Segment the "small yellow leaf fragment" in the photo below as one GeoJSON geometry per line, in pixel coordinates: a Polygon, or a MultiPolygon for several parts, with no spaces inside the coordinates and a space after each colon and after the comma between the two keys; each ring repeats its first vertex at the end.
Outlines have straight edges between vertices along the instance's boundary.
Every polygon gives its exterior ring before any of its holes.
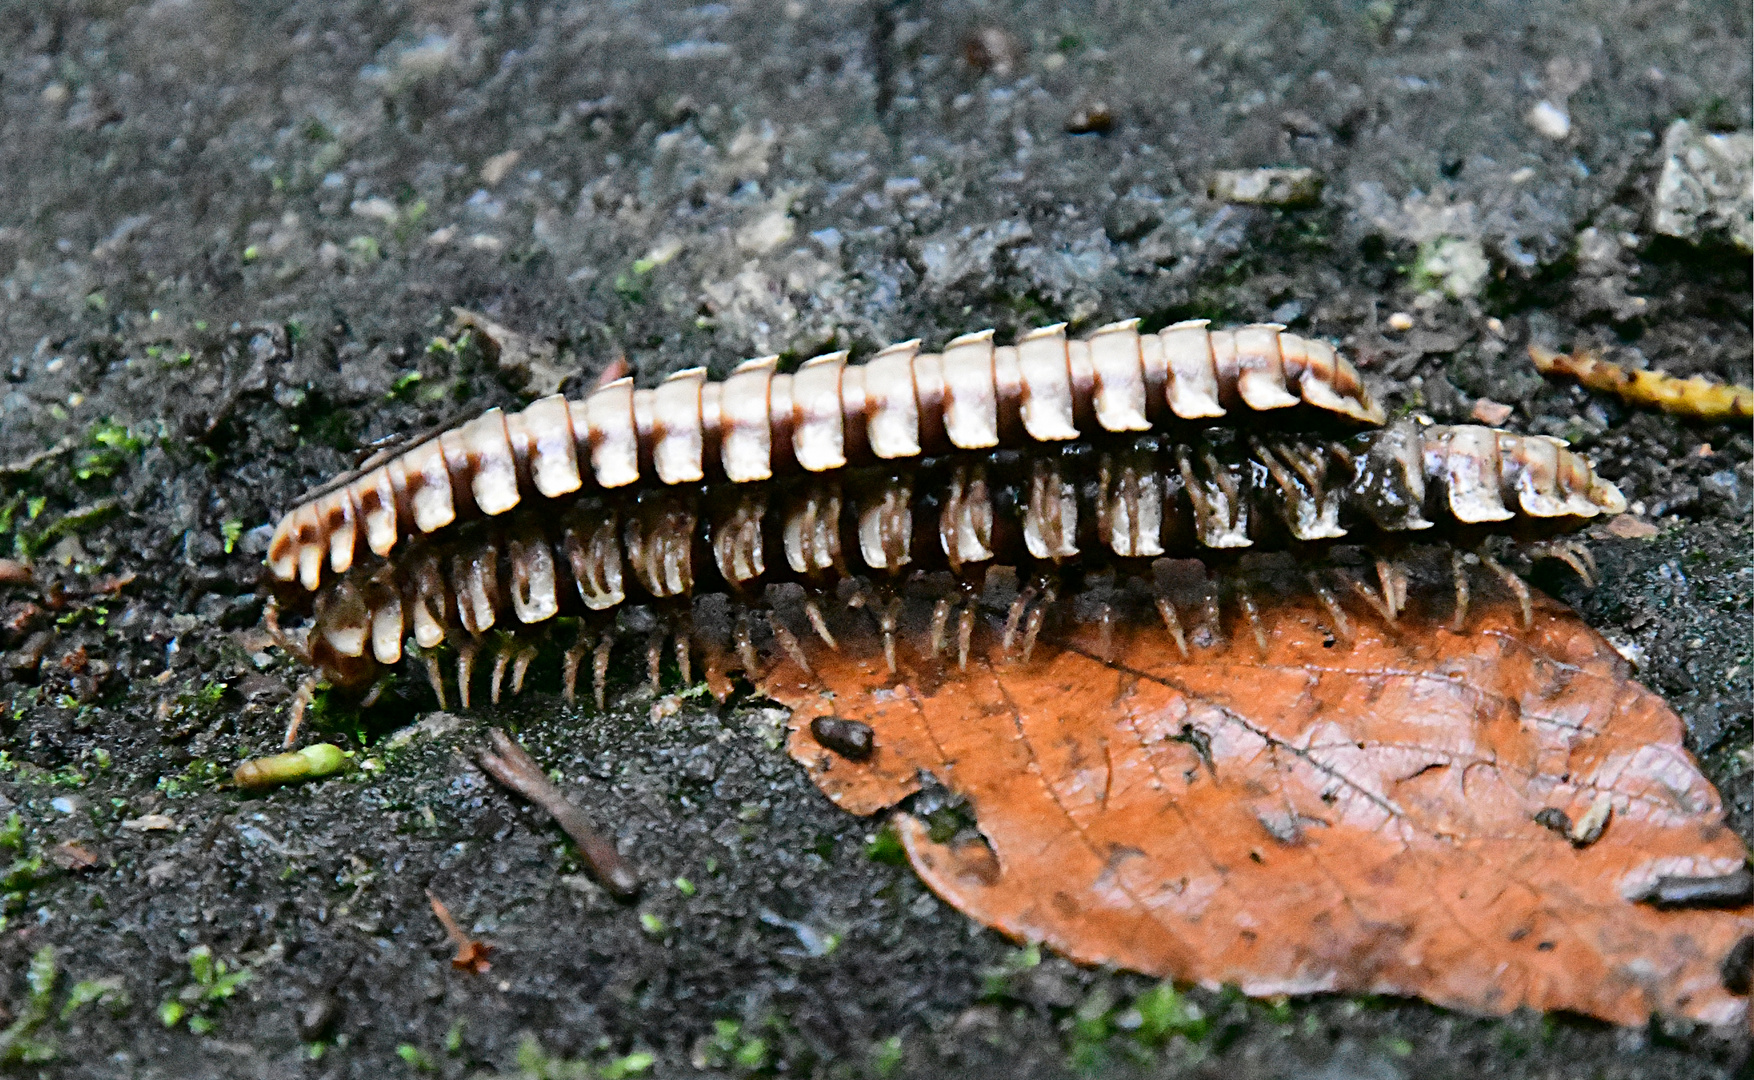
{"type": "Polygon", "coordinates": [[[1631,371],[1587,353],[1561,354],[1531,343],[1529,350],[1530,359],[1542,374],[1569,376],[1589,388],[1615,393],[1630,404],[1652,407],[1677,415],[1710,422],[1754,419],[1754,388],[1715,382],[1700,376],[1684,379],[1654,371],[1631,371]]]}
{"type": "Polygon", "coordinates": [[[298,751],[245,761],[238,766],[233,777],[239,787],[249,789],[262,789],[302,780],[327,777],[339,771],[345,763],[345,753],[334,744],[321,743],[308,746],[298,751]]]}

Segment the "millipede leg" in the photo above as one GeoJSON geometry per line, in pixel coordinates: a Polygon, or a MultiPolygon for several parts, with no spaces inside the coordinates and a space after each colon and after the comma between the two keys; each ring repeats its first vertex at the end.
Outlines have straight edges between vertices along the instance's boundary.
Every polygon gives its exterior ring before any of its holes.
{"type": "Polygon", "coordinates": [[[1532,630],[1532,598],[1527,584],[1518,576],[1488,554],[1483,551],[1478,553],[1481,562],[1501,580],[1517,598],[1521,609],[1522,627],[1525,632],[1532,630]]]}
{"type": "Polygon", "coordinates": [[[305,640],[291,636],[284,631],[279,624],[277,602],[271,597],[265,606],[264,613],[264,622],[265,628],[273,643],[302,664],[311,665],[313,661],[305,640]]]}
{"type": "Polygon", "coordinates": [[[1268,645],[1265,630],[1261,620],[1258,607],[1250,591],[1245,587],[1238,587],[1238,601],[1250,626],[1262,660],[1266,659],[1268,652],[1268,645]]]}
{"type": "Polygon", "coordinates": [[[1395,624],[1406,603],[1406,578],[1404,572],[1390,560],[1379,558],[1374,562],[1387,613],[1386,617],[1391,624],[1395,624]]]}
{"type": "Polygon", "coordinates": [[[1218,587],[1216,583],[1211,583],[1211,589],[1202,597],[1201,612],[1201,624],[1213,641],[1223,642],[1225,637],[1223,630],[1218,587]]]}
{"type": "Polygon", "coordinates": [[[804,610],[813,630],[824,643],[832,650],[838,651],[838,646],[836,640],[830,632],[823,615],[814,598],[807,598],[804,604],[804,610]]]}
{"type": "Polygon", "coordinates": [[[780,620],[777,612],[770,612],[768,617],[769,627],[781,649],[806,675],[814,678],[814,673],[798,640],[780,620]]]}
{"type": "Polygon", "coordinates": [[[1048,605],[1045,602],[1031,609],[1026,620],[1020,659],[1022,663],[1028,663],[1036,643],[1040,631],[1044,623],[1048,605]]]}
{"type": "Polygon", "coordinates": [[[1342,578],[1353,590],[1361,598],[1391,627],[1396,625],[1395,613],[1385,600],[1370,585],[1348,574],[1343,574],[1342,578]]]}
{"type": "Polygon", "coordinates": [[[305,711],[313,699],[318,680],[316,674],[308,674],[300,683],[291,701],[289,713],[289,722],[283,740],[283,748],[290,749],[295,744],[305,711]]]}
{"type": "Polygon", "coordinates": [[[674,640],[674,649],[681,682],[685,686],[692,684],[691,642],[692,638],[692,628],[685,624],[677,630],[674,640]]]}
{"type": "Polygon", "coordinates": [[[445,710],[447,706],[446,698],[441,669],[438,659],[431,651],[425,654],[425,668],[429,683],[437,699],[440,710],[445,710]]]}
{"type": "Polygon", "coordinates": [[[599,712],[606,711],[606,688],[613,638],[612,633],[606,631],[596,644],[593,655],[593,683],[595,703],[599,712]]]}
{"type": "Polygon", "coordinates": [[[761,666],[759,657],[752,640],[746,616],[739,616],[733,631],[734,646],[739,660],[743,667],[746,678],[753,682],[761,676],[761,666]]]}
{"type": "Polygon", "coordinates": [[[1114,634],[1115,618],[1112,606],[1104,602],[1100,607],[1097,619],[1099,640],[1098,647],[1099,656],[1105,662],[1112,662],[1114,649],[1114,634]]]}
{"type": "Polygon", "coordinates": [[[1349,622],[1336,596],[1316,572],[1312,571],[1306,576],[1314,593],[1333,623],[1335,635],[1342,640],[1351,641],[1352,634],[1349,622]]]}
{"type": "Polygon", "coordinates": [[[1573,540],[1568,542],[1568,546],[1579,556],[1587,567],[1589,572],[1586,582],[1593,586],[1595,579],[1599,578],[1599,568],[1588,543],[1582,540],[1573,540]]]}
{"type": "Polygon", "coordinates": [[[1559,560],[1574,570],[1586,587],[1593,587],[1595,583],[1593,573],[1593,557],[1589,556],[1587,548],[1570,541],[1554,541],[1531,544],[1526,549],[1531,560],[1542,558],[1551,558],[1559,560]],[[1584,558],[1589,559],[1589,566],[1585,564],[1584,558]]]}
{"type": "Polygon", "coordinates": [[[497,653],[492,671],[490,685],[490,702],[495,705],[500,704],[503,679],[511,658],[511,652],[507,649],[502,647],[497,653]]]}
{"type": "Polygon", "coordinates": [[[479,650],[479,642],[472,639],[458,644],[457,676],[459,688],[459,698],[460,708],[466,710],[470,708],[470,683],[474,661],[479,650]]]}
{"type": "Polygon", "coordinates": [[[647,656],[648,680],[652,690],[656,694],[661,688],[661,667],[663,646],[667,635],[663,629],[656,629],[648,636],[646,652],[647,656]]]}
{"type": "Polygon", "coordinates": [[[888,671],[892,674],[897,673],[896,632],[901,603],[899,598],[890,598],[877,605],[877,614],[888,671]]]}
{"type": "Polygon", "coordinates": [[[958,616],[958,665],[960,671],[966,671],[972,643],[972,634],[975,626],[976,612],[971,606],[964,606],[958,616]]]}
{"type": "Polygon", "coordinates": [[[1022,589],[1009,607],[1002,637],[1002,651],[1007,658],[1011,656],[1019,627],[1028,608],[1036,593],[1035,587],[1031,585],[1022,589]]]}
{"type": "Polygon", "coordinates": [[[1184,631],[1173,603],[1166,597],[1158,596],[1155,601],[1156,608],[1166,628],[1171,635],[1183,659],[1188,658],[1188,648],[1184,631]]]}
{"type": "Polygon", "coordinates": [[[955,608],[954,602],[949,598],[941,597],[935,603],[930,627],[929,650],[931,660],[935,665],[942,655],[946,642],[946,631],[949,618],[955,608]]]}
{"type": "Polygon", "coordinates": [[[521,693],[528,669],[538,654],[537,648],[532,645],[527,645],[518,651],[513,667],[512,682],[512,695],[518,697],[521,693]]]}
{"type": "Polygon", "coordinates": [[[1470,595],[1466,564],[1462,552],[1451,549],[1451,567],[1456,599],[1454,614],[1450,626],[1451,631],[1460,634],[1465,628],[1470,599],[1470,595]]]}
{"type": "Polygon", "coordinates": [[[585,654],[589,651],[589,641],[584,629],[581,625],[578,637],[574,645],[567,649],[563,657],[563,695],[566,702],[570,705],[576,701],[577,675],[579,667],[585,654]]]}

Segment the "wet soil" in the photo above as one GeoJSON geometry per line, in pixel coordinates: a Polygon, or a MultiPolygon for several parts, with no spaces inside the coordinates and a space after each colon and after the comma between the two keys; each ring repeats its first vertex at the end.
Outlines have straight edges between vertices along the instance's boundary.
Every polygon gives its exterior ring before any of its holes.
{"type": "Polygon", "coordinates": [[[1114,318],[1272,320],[1341,342],[1392,408],[1461,421],[1484,399],[1510,407],[1506,427],[1568,437],[1619,483],[1654,536],[1597,538],[1603,586],[1537,576],[1620,646],[1680,713],[1742,836],[1754,840],[1752,446],[1747,427],[1701,427],[1538,378],[1524,359],[1528,342],[1595,348],[1621,363],[1750,382],[1750,261],[1731,246],[1653,238],[1647,226],[1662,130],[1679,117],[1712,131],[1750,128],[1749,11],[1733,3],[734,4],[59,0],[0,3],[0,542],[36,563],[35,583],[0,587],[0,790],[4,854],[0,1057],[41,1076],[709,1075],[1367,1077],[1707,1077],[1734,1073],[1748,1040],[1671,1023],[1624,1031],[1565,1016],[1479,1019],[1398,1000],[1321,998],[1266,1004],[1195,989],[1161,1038],[1143,1038],[1136,1001],[1150,983],[1022,951],[938,903],[896,859],[878,824],[839,813],[782,754],[776,712],[757,699],[693,699],[657,718],[631,670],[607,718],[544,694],[392,736],[433,707],[419,686],[398,686],[370,713],[320,709],[319,732],[353,752],[346,776],[251,796],[223,783],[237,762],[275,749],[298,672],[258,632],[261,527],[309,486],[354,464],[376,441],[552,387],[442,343],[458,305],[555,344],[574,391],[623,354],[640,378],[772,352],[785,356],[1069,320],[1080,330],[1114,318]],[[551,823],[486,780],[469,761],[489,722],[507,725],[650,876],[639,900],[620,903],[596,887],[551,823]],[[1274,207],[1213,201],[1215,171],[1307,166],[1323,181],[1313,204],[1274,207]],[[427,889],[495,950],[484,974],[454,971],[427,889]]]}

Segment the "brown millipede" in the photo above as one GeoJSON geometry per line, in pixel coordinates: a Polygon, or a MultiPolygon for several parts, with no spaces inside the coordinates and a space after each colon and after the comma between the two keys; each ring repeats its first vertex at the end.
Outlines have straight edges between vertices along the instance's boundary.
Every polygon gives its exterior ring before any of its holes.
{"type": "Polygon", "coordinates": [[[918,340],[889,346],[861,365],[848,364],[845,351],[810,358],[793,374],[779,374],[775,357],[745,361],[725,381],[709,381],[702,367],[674,373],[653,389],[635,389],[630,378],[618,379],[578,402],[549,396],[514,414],[489,410],[303,502],[282,518],[271,541],[267,562],[274,577],[314,591],[329,572],[346,572],[361,544],[385,558],[403,538],[442,530],[461,518],[501,515],[529,499],[563,499],[581,491],[620,489],[644,480],[668,487],[722,479],[741,485],[796,471],[820,473],[854,464],[1075,439],[1086,433],[1186,429],[1285,412],[1308,413],[1293,425],[1373,426],[1384,420],[1353,367],[1327,344],[1263,324],[1213,332],[1199,319],[1142,336],[1132,320],[1107,325],[1085,340],[1067,339],[1064,323],[1028,332],[1013,346],[995,346],[991,330],[957,337],[939,354],[920,352],[918,340]]]}
{"type": "MultiPolygon", "coordinates": [[[[411,649],[420,654],[441,702],[446,694],[435,651],[455,647],[458,695],[467,706],[477,662],[492,659],[491,696],[521,688],[543,642],[562,624],[562,683],[569,699],[587,658],[599,702],[616,637],[643,636],[654,682],[668,641],[685,680],[697,655],[719,683],[731,668],[758,675],[763,648],[804,663],[799,634],[835,643],[834,623],[855,608],[879,630],[890,668],[896,668],[903,595],[928,604],[920,652],[966,661],[991,566],[1017,567],[1017,588],[990,626],[1009,652],[1028,656],[1050,608],[1085,594],[1092,579],[1143,582],[1157,614],[1184,652],[1195,630],[1217,630],[1218,594],[1190,606],[1160,586],[1162,559],[1232,560],[1245,551],[1296,553],[1339,634],[1347,633],[1343,598],[1354,595],[1391,623],[1408,601],[1392,557],[1409,542],[1430,539],[1467,549],[1527,602],[1527,590],[1483,545],[1497,535],[1529,542],[1588,576],[1587,553],[1555,536],[1625,507],[1619,492],[1559,441],[1477,427],[1384,423],[1353,368],[1328,346],[1264,325],[1214,332],[1198,321],[1142,336],[1130,320],[1074,342],[1060,325],[1028,333],[1014,346],[993,346],[991,332],[960,337],[936,355],[904,342],[857,366],[832,353],[783,376],[771,359],[747,362],[720,384],[693,369],[645,391],[622,379],[575,403],[551,396],[512,416],[496,409],[311,497],[281,520],[268,559],[273,616],[302,615],[308,624],[286,642],[335,684],[362,687],[411,649]],[[1331,569],[1333,548],[1359,545],[1378,558],[1375,586],[1331,569]],[[782,618],[765,593],[783,583],[805,589],[797,619],[782,618]],[[699,597],[728,592],[737,609],[708,630],[699,597]]],[[[1468,583],[1460,553],[1453,559],[1456,628],[1466,619],[1468,583]]],[[[1238,585],[1234,599],[1257,636],[1262,632],[1251,593],[1238,585]]],[[[1101,599],[1085,612],[1108,632],[1117,608],[1101,599]]]]}

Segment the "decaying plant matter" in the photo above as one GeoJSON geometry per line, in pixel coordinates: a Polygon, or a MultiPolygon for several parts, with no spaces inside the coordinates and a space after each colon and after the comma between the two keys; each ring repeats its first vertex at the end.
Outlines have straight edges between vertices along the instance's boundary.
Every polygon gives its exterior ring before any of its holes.
{"type": "Polygon", "coordinates": [[[1586,352],[1571,354],[1557,353],[1532,343],[1529,348],[1530,359],[1541,374],[1567,376],[1592,389],[1614,393],[1631,404],[1655,408],[1687,418],[1713,422],[1754,419],[1754,388],[1717,382],[1698,376],[1685,380],[1658,371],[1630,370],[1586,352]]]}
{"type": "MultiPolygon", "coordinates": [[[[934,839],[907,814],[899,825],[916,868],[949,901],[1015,937],[1048,942],[1077,958],[1265,994],[1334,990],[1405,993],[1472,1010],[1569,1009],[1631,1024],[1659,1012],[1730,1024],[1747,1013],[1720,973],[1754,923],[1741,843],[1722,825],[1719,799],[1680,746],[1680,723],[1575,616],[1534,593],[1506,561],[1556,557],[1591,579],[1590,555],[1567,535],[1626,506],[1618,490],[1560,441],[1478,427],[1386,423],[1349,365],[1326,347],[1266,325],[1216,332],[1197,322],[1142,336],[1129,321],[1075,342],[1054,326],[1000,348],[983,332],[926,355],[911,341],[854,366],[835,353],[782,376],[771,359],[745,363],[723,384],[688,371],[646,391],[618,378],[577,403],[550,397],[513,416],[494,411],[336,481],[285,515],[269,553],[270,630],[334,684],[362,690],[405,657],[422,662],[441,705],[448,694],[439,654],[454,649],[454,685],[464,708],[485,668],[493,702],[555,666],[569,701],[586,662],[600,708],[615,648],[641,648],[654,686],[671,659],[685,682],[698,665],[722,700],[735,671],[794,710],[792,749],[833,800],[861,814],[895,805],[929,772],[973,804],[983,835],[934,839]]],[[[508,737],[498,731],[482,767],[560,817],[611,889],[630,894],[638,880],[508,737]]]]}
{"type": "Polygon", "coordinates": [[[1560,1008],[1633,1025],[1656,1013],[1733,1026],[1747,1020],[1746,972],[1734,966],[1737,944],[1754,931],[1744,848],[1722,819],[1721,800],[1682,747],[1682,722],[1658,697],[1629,679],[1625,662],[1570,610],[1537,596],[1533,629],[1523,631],[1517,602],[1501,589],[1473,599],[1462,633],[1450,629],[1448,592],[1416,584],[1399,624],[1354,619],[1343,637],[1330,610],[1313,594],[1261,588],[1256,614],[1268,645],[1262,654],[1239,616],[1185,658],[1162,627],[1135,620],[1106,640],[1096,626],[1051,624],[1028,665],[988,648],[962,672],[910,659],[891,674],[875,635],[842,634],[837,651],[806,643],[808,669],[782,659],[761,687],[792,709],[790,750],[837,805],[863,815],[890,808],[919,789],[922,771],[970,803],[980,832],[934,838],[927,823],[901,812],[895,821],[915,869],[945,901],[1015,938],[1046,943],[1076,959],[1263,995],[1331,991],[1403,994],[1478,1012],[1560,1008]],[[825,747],[811,732],[823,716],[870,726],[875,749],[857,760],[825,747]],[[1591,823],[1588,837],[1548,828],[1556,814],[1591,823]]]}

